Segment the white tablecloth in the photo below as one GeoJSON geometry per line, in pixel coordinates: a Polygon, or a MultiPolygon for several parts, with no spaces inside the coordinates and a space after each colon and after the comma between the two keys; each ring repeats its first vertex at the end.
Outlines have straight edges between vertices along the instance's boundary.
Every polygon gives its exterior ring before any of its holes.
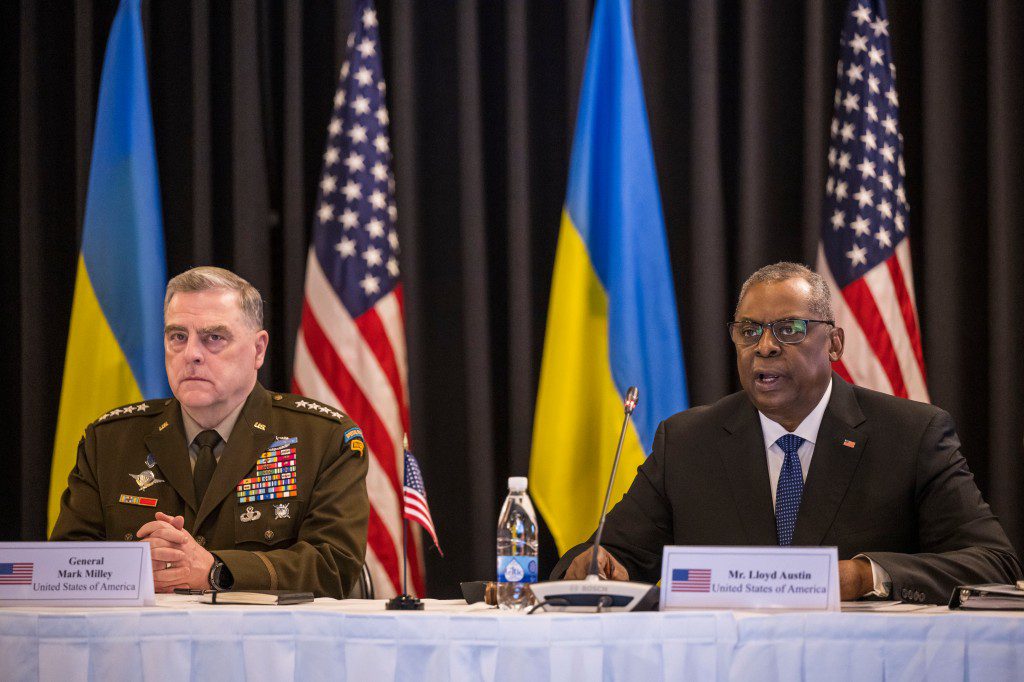
{"type": "Polygon", "coordinates": [[[1024,615],[951,613],[942,609],[909,613],[797,613],[760,615],[726,612],[513,615],[462,603],[430,602],[425,612],[386,612],[381,602],[319,600],[313,604],[292,607],[212,606],[189,603],[189,598],[162,598],[157,607],[92,609],[0,608],[0,678],[7,680],[269,680],[485,680],[525,682],[548,680],[800,680],[1024,680],[1024,615]]]}

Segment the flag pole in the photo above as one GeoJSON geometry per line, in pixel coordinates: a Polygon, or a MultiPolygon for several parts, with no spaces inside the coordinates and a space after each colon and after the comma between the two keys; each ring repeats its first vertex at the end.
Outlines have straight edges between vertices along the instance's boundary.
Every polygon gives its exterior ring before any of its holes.
{"type": "MultiPolygon", "coordinates": [[[[408,594],[407,587],[407,573],[408,569],[407,550],[408,535],[407,528],[408,519],[406,518],[404,486],[408,484],[408,476],[404,475],[403,487],[402,518],[402,593],[386,602],[386,610],[423,610],[424,606],[421,600],[408,594]]],[[[405,433],[403,441],[403,460],[407,460],[408,444],[408,437],[405,433]]],[[[409,465],[407,463],[403,469],[409,465]]]]}
{"type": "Polygon", "coordinates": [[[407,530],[408,521],[403,517],[402,521],[403,541],[403,586],[402,590],[403,594],[408,594],[407,585],[407,577],[408,567],[407,554],[408,528],[407,530]]]}

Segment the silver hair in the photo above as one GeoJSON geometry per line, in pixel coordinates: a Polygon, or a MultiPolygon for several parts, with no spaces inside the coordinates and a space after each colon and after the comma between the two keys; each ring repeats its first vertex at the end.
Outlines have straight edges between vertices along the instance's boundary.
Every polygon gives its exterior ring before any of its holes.
{"type": "Polygon", "coordinates": [[[165,316],[172,297],[177,293],[200,292],[219,289],[225,289],[237,292],[239,297],[239,305],[245,319],[256,330],[263,330],[263,302],[258,290],[247,281],[229,270],[212,266],[199,266],[181,273],[170,280],[167,284],[163,308],[165,316]]]}
{"type": "Polygon", "coordinates": [[[757,285],[778,283],[790,279],[797,278],[805,280],[811,287],[809,306],[812,313],[822,320],[834,320],[834,313],[832,305],[830,290],[827,283],[823,277],[809,268],[801,264],[792,262],[779,262],[761,268],[747,278],[742,286],[734,315],[734,319],[740,304],[750,288],[757,285]]]}

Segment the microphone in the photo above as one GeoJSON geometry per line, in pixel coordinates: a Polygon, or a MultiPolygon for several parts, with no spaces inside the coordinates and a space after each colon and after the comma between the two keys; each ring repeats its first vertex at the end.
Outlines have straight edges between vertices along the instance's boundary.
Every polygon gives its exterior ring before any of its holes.
{"type": "Polygon", "coordinates": [[[627,391],[624,403],[624,417],[613,462],[612,469],[592,549],[592,555],[588,574],[584,580],[549,581],[532,585],[531,589],[538,602],[537,608],[541,607],[545,610],[587,612],[647,610],[656,610],[659,592],[657,587],[645,583],[601,580],[599,574],[598,557],[610,499],[619,463],[628,421],[638,403],[639,393],[637,387],[631,386],[627,391]]]}
{"type": "Polygon", "coordinates": [[[613,465],[601,512],[593,546],[591,566],[588,571],[588,579],[592,576],[599,579],[598,555],[606,519],[607,511],[616,475],[629,418],[635,409],[640,394],[637,387],[631,386],[627,391],[624,403],[624,417],[621,428],[616,451],[613,461],[613,465]]]}

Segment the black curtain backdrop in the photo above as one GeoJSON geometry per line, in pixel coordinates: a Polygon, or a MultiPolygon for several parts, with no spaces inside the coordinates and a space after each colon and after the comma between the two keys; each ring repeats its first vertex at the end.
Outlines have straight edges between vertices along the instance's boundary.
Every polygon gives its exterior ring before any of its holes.
{"type": "MultiPolygon", "coordinates": [[[[589,0],[509,2],[380,0],[379,8],[392,123],[409,342],[413,435],[446,558],[427,553],[430,596],[454,596],[458,581],[492,576],[496,517],[507,475],[526,473],[551,274],[592,6],[589,0]]],[[[634,0],[635,27],[674,270],[690,395],[696,405],[738,389],[724,324],[745,275],[780,258],[814,263],[843,1],[634,0]]],[[[889,8],[905,144],[914,270],[931,396],[957,419],[969,465],[1018,549],[1024,548],[1024,474],[1022,438],[1024,303],[1020,278],[1024,184],[1024,8],[1015,0],[891,0],[889,8]]],[[[267,322],[272,342],[262,381],[287,389],[302,295],[304,261],[332,97],[351,19],[352,2],[241,0],[230,2],[151,0],[143,4],[170,274],[207,262],[231,268],[255,283],[268,301],[267,322]]],[[[116,8],[114,0],[38,1],[0,3],[0,220],[3,339],[3,473],[0,477],[0,537],[27,540],[44,538],[47,483],[83,212],[97,91],[107,34],[116,8]]],[[[550,539],[542,546],[542,569],[555,559],[550,539]]]]}

